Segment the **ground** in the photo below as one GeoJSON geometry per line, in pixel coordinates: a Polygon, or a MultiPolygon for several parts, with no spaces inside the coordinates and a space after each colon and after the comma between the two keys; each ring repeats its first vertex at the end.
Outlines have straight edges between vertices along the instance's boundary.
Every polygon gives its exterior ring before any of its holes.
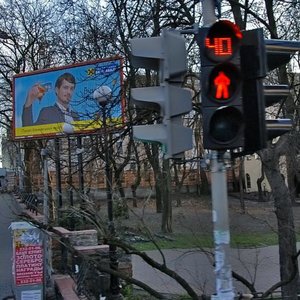
{"type": "MultiPolygon", "coordinates": [[[[277,223],[272,201],[258,202],[257,195],[244,194],[245,206],[245,214],[242,210],[238,193],[235,195],[230,195],[228,199],[229,207],[229,213],[230,231],[231,235],[260,234],[276,233],[277,223]]],[[[200,234],[212,234],[213,228],[210,196],[200,196],[188,194],[177,196],[181,198],[181,207],[176,207],[176,197],[173,196],[173,234],[195,233],[200,234]]],[[[129,211],[130,218],[121,221],[122,225],[126,227],[129,231],[134,230],[140,226],[140,220],[142,219],[146,226],[155,234],[161,234],[161,213],[156,213],[155,199],[139,199],[137,208],[132,206],[132,201],[128,200],[129,211]]],[[[296,230],[300,228],[300,207],[294,206],[294,212],[295,224],[296,230]]]]}
{"type": "MultiPolygon", "coordinates": [[[[186,236],[191,233],[213,237],[213,229],[211,205],[211,196],[198,196],[194,194],[183,194],[181,195],[172,195],[173,213],[173,234],[165,234],[161,232],[161,222],[162,214],[156,212],[155,199],[138,199],[138,207],[133,207],[133,200],[128,198],[127,202],[129,209],[129,218],[114,218],[118,234],[120,233],[119,228],[125,229],[129,232],[136,233],[138,237],[142,237],[142,234],[138,235],[142,219],[146,227],[156,236],[159,235],[175,240],[179,235],[186,236]],[[175,206],[179,198],[181,201],[181,206],[175,206]]],[[[240,235],[244,237],[248,234],[252,236],[262,235],[264,239],[264,236],[272,233],[275,237],[272,242],[276,241],[276,234],[277,222],[272,199],[264,202],[259,202],[256,194],[244,194],[245,206],[245,213],[243,212],[238,194],[230,194],[228,198],[229,210],[230,232],[231,236],[240,235]]],[[[300,228],[300,206],[294,206],[294,211],[295,227],[298,232],[300,228]]],[[[99,207],[103,217],[107,218],[107,212],[106,201],[102,200],[99,207]]],[[[141,300],[155,299],[150,297],[148,299],[144,294],[140,297],[135,295],[136,291],[134,290],[134,297],[127,299],[141,300]]],[[[263,246],[269,243],[262,239],[254,246],[263,246]]],[[[188,244],[186,248],[192,248],[188,244]]]]}

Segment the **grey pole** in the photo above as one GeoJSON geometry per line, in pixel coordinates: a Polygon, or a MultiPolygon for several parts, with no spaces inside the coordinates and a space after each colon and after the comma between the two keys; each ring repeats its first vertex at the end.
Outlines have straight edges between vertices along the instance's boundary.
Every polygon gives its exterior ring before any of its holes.
{"type": "MultiPolygon", "coordinates": [[[[43,149],[41,150],[41,154],[43,161],[43,178],[44,188],[43,209],[43,213],[44,217],[43,221],[44,225],[47,225],[49,221],[49,205],[48,184],[48,162],[47,158],[48,154],[47,149],[43,149]]],[[[43,241],[44,257],[43,255],[44,263],[44,286],[43,291],[44,299],[46,299],[46,296],[47,282],[51,275],[49,274],[50,270],[49,265],[49,258],[48,243],[48,239],[47,232],[43,232],[43,241]]]]}
{"type": "Polygon", "coordinates": [[[215,15],[215,1],[213,0],[202,0],[202,6],[203,20],[203,24],[204,26],[208,26],[214,23],[217,19],[215,15]]]}
{"type": "MultiPolygon", "coordinates": [[[[61,177],[61,172],[60,153],[60,142],[58,138],[56,138],[55,141],[55,157],[56,175],[56,189],[58,212],[59,212],[62,207],[62,196],[61,177]]],[[[58,213],[59,218],[60,217],[60,213],[58,213]]]]}
{"type": "Polygon", "coordinates": [[[211,177],[212,199],[212,215],[214,227],[215,258],[216,289],[216,295],[211,298],[215,300],[234,300],[234,294],[232,282],[232,272],[230,262],[230,232],[229,225],[227,181],[226,170],[222,152],[222,157],[217,151],[213,151],[211,159],[211,177]]]}
{"type": "MultiPolygon", "coordinates": [[[[83,162],[83,158],[82,151],[79,152],[81,153],[78,153],[78,166],[79,184],[79,189],[82,195],[84,194],[84,177],[83,162]]],[[[77,147],[78,149],[82,150],[82,140],[81,136],[78,136],[77,139],[77,147]]]]}
{"type": "Polygon", "coordinates": [[[18,164],[17,168],[18,168],[19,186],[19,191],[21,191],[22,192],[24,188],[24,181],[23,174],[22,159],[21,146],[21,142],[19,142],[18,145],[18,164]]]}
{"type": "Polygon", "coordinates": [[[49,214],[49,204],[48,185],[48,165],[47,156],[48,154],[46,149],[42,149],[41,151],[41,155],[43,159],[43,178],[44,188],[43,207],[43,212],[44,218],[43,222],[46,226],[48,224],[49,214]]]}
{"type": "Polygon", "coordinates": [[[68,135],[67,139],[68,143],[68,175],[69,193],[69,197],[70,205],[73,206],[74,206],[73,190],[73,186],[72,169],[72,165],[71,148],[71,139],[69,135],[68,135]]]}

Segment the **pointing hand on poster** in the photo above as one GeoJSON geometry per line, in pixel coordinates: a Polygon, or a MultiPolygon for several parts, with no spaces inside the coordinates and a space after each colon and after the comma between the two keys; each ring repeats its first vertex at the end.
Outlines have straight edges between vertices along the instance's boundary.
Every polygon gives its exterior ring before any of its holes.
{"type": "Polygon", "coordinates": [[[47,91],[48,92],[51,88],[51,83],[41,84],[42,83],[37,83],[33,85],[28,92],[25,104],[25,107],[30,107],[37,98],[40,102],[47,91]]]}

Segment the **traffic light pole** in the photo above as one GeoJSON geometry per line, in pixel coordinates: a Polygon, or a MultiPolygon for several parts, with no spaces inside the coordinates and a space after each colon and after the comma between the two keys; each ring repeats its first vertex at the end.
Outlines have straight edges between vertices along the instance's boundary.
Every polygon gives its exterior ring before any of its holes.
{"type": "Polygon", "coordinates": [[[215,1],[211,0],[202,0],[202,5],[203,23],[206,27],[207,26],[215,22],[217,19],[215,15],[215,1]]]}
{"type": "Polygon", "coordinates": [[[212,215],[214,227],[215,258],[216,289],[216,294],[210,299],[219,300],[234,300],[234,293],[232,283],[232,274],[230,262],[230,234],[229,225],[228,202],[228,196],[226,175],[225,162],[224,164],[223,152],[212,151],[211,162],[211,178],[212,200],[212,215]]]}
{"type": "MultiPolygon", "coordinates": [[[[228,202],[227,180],[224,159],[224,151],[211,151],[211,179],[212,201],[212,216],[214,228],[215,258],[216,290],[216,294],[210,298],[214,300],[234,300],[234,294],[232,282],[232,274],[230,260],[230,234],[229,225],[228,202]]],[[[204,27],[209,26],[216,21],[215,10],[216,6],[216,2],[212,0],[202,0],[203,19],[204,27]]]]}

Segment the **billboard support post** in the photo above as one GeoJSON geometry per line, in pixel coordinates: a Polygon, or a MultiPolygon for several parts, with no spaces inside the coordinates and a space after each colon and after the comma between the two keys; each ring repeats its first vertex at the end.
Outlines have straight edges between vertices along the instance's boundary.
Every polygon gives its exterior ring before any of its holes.
{"type": "Polygon", "coordinates": [[[77,152],[78,158],[78,166],[79,184],[79,189],[83,196],[84,192],[84,178],[83,163],[82,146],[82,138],[83,137],[79,136],[77,138],[77,144],[78,154],[77,152]]]}
{"type": "MultiPolygon", "coordinates": [[[[41,154],[43,161],[43,176],[44,188],[43,209],[43,213],[44,217],[43,222],[47,227],[49,220],[49,191],[48,170],[48,156],[49,154],[47,149],[43,149],[41,150],[41,154]]],[[[48,235],[46,231],[44,231],[43,234],[44,264],[44,268],[43,283],[44,287],[43,291],[44,295],[44,299],[46,299],[46,295],[48,279],[49,279],[51,275],[49,273],[50,270],[49,265],[50,260],[49,259],[49,251],[48,247],[49,243],[49,239],[48,235]]]]}
{"type": "Polygon", "coordinates": [[[18,179],[19,187],[19,191],[22,192],[24,188],[23,175],[22,157],[21,148],[21,142],[19,142],[17,146],[18,159],[18,163],[17,166],[19,181],[18,179]]]}
{"type": "Polygon", "coordinates": [[[60,210],[62,207],[62,196],[61,177],[61,173],[60,154],[60,142],[58,138],[56,138],[55,141],[55,157],[56,175],[56,193],[57,211],[58,211],[57,216],[59,220],[60,217],[60,210]]]}

